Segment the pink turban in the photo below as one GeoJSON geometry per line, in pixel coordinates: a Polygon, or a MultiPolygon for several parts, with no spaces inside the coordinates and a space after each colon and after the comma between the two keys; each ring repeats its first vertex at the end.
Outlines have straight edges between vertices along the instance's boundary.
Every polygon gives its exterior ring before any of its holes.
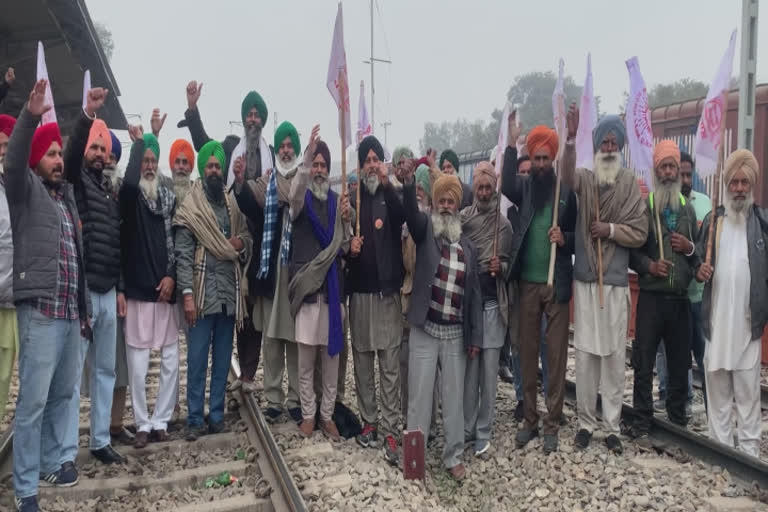
{"type": "Polygon", "coordinates": [[[106,148],[106,153],[108,157],[112,151],[112,137],[106,124],[103,120],[97,119],[93,121],[89,134],[86,146],[86,153],[91,144],[100,138],[101,138],[106,148]]]}

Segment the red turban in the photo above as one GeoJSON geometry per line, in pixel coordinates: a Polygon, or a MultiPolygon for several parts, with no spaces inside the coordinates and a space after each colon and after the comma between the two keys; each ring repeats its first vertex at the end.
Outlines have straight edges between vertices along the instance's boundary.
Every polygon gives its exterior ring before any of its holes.
{"type": "Polygon", "coordinates": [[[528,135],[526,141],[526,145],[530,158],[534,157],[535,153],[543,149],[548,150],[550,159],[554,159],[556,157],[559,145],[559,139],[557,134],[554,130],[543,125],[539,125],[532,129],[528,135]]]}
{"type": "Polygon", "coordinates": [[[177,139],[172,144],[169,154],[169,161],[170,169],[173,170],[176,158],[180,153],[184,153],[191,166],[194,167],[195,155],[192,145],[187,141],[183,139],[177,139]]]}
{"type": "Polygon", "coordinates": [[[103,140],[106,150],[106,155],[109,156],[112,151],[112,137],[106,124],[103,120],[97,119],[93,121],[89,134],[86,146],[86,152],[95,141],[100,138],[103,140]]]}
{"type": "Polygon", "coordinates": [[[8,115],[2,114],[0,116],[0,133],[4,133],[6,136],[10,137],[16,122],[16,119],[8,115]]]}
{"type": "Polygon", "coordinates": [[[34,169],[50,148],[53,142],[58,142],[61,147],[63,144],[58,124],[51,122],[43,125],[36,129],[32,139],[29,163],[30,168],[34,169]]]}
{"type": "Polygon", "coordinates": [[[658,168],[661,161],[672,156],[678,167],[680,167],[681,161],[681,155],[680,150],[676,142],[672,140],[667,139],[660,141],[654,146],[653,159],[654,168],[658,168]]]}

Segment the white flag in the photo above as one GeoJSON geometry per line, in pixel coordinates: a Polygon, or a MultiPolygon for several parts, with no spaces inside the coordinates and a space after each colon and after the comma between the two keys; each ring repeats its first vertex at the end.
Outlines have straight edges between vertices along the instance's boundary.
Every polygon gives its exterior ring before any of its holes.
{"type": "Polygon", "coordinates": [[[357,141],[358,146],[364,137],[372,134],[372,128],[366,107],[364,89],[364,81],[361,80],[360,85],[360,93],[358,109],[357,141]]]}
{"type": "Polygon", "coordinates": [[[49,111],[43,114],[42,119],[42,123],[44,124],[57,121],[52,93],[51,84],[48,75],[43,45],[42,42],[38,42],[37,63],[37,80],[43,79],[48,80],[48,85],[45,94],[45,104],[52,107],[49,111]]]}
{"type": "Polygon", "coordinates": [[[581,97],[579,121],[576,138],[576,152],[577,158],[576,167],[592,170],[594,161],[593,131],[597,123],[597,112],[593,89],[593,81],[591,63],[591,54],[588,54],[587,61],[587,73],[581,97]]]}
{"type": "Polygon", "coordinates": [[[501,183],[501,176],[505,152],[508,145],[507,141],[508,137],[508,121],[510,114],[514,111],[514,107],[507,100],[500,121],[499,134],[496,148],[495,173],[497,177],[497,184],[499,195],[501,212],[506,216],[508,210],[512,203],[507,197],[502,194],[500,189],[501,183]]]}
{"type": "Polygon", "coordinates": [[[91,84],[91,80],[90,71],[86,70],[84,75],[83,92],[83,109],[85,109],[87,105],[87,99],[88,91],[92,88],[91,84]]]}
{"type": "Polygon", "coordinates": [[[352,143],[351,131],[349,90],[346,59],[343,35],[343,22],[342,5],[340,1],[338,8],[334,29],[331,54],[329,64],[327,78],[327,86],[336,103],[339,113],[339,134],[342,140],[343,147],[346,148],[352,143]],[[345,128],[342,134],[342,115],[345,123],[345,128]]]}
{"type": "Polygon", "coordinates": [[[730,83],[737,31],[735,29],[731,35],[729,45],[721,60],[716,74],[710,86],[702,112],[697,131],[695,143],[696,168],[699,175],[702,179],[715,173],[718,161],[718,153],[721,149],[722,144],[721,135],[721,125],[727,112],[727,94],[730,83]]]}
{"type": "Polygon", "coordinates": [[[633,57],[626,61],[630,79],[630,91],[625,111],[626,119],[626,130],[632,166],[637,176],[643,179],[649,190],[653,191],[653,136],[646,88],[644,80],[641,74],[637,57],[633,57]]]}
{"type": "Polygon", "coordinates": [[[566,121],[565,98],[563,77],[564,71],[564,62],[562,58],[559,61],[559,66],[558,77],[552,99],[554,126],[559,139],[559,145],[556,160],[560,156],[564,147],[566,135],[566,121]]]}

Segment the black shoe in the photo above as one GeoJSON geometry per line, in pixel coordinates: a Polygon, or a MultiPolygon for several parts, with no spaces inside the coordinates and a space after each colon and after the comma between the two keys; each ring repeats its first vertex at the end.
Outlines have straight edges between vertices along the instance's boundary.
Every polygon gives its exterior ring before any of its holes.
{"type": "Polygon", "coordinates": [[[294,408],[290,408],[288,411],[291,418],[295,423],[300,424],[303,420],[303,418],[300,407],[296,407],[294,408]]]}
{"type": "Polygon", "coordinates": [[[514,376],[508,366],[504,365],[505,366],[500,366],[498,374],[500,379],[504,382],[510,384],[514,384],[514,376]]]}
{"type": "Polygon", "coordinates": [[[47,475],[41,475],[40,482],[40,487],[71,487],[77,484],[79,480],[78,473],[73,462],[65,462],[60,468],[60,469],[47,475]]]}
{"type": "Polygon", "coordinates": [[[16,510],[20,512],[39,512],[40,510],[37,500],[37,495],[23,498],[15,498],[16,510]]]}
{"type": "Polygon", "coordinates": [[[194,442],[200,437],[206,435],[208,431],[204,424],[199,426],[188,426],[186,432],[185,436],[185,440],[189,442],[194,442]]]}
{"type": "Polygon", "coordinates": [[[223,421],[215,423],[210,423],[208,427],[208,434],[218,434],[224,432],[225,428],[225,425],[223,421]]]}
{"type": "Polygon", "coordinates": [[[523,430],[518,431],[516,435],[515,440],[517,448],[522,448],[526,446],[532,439],[537,438],[539,434],[538,429],[534,429],[530,430],[526,429],[521,429],[523,430]]]}
{"type": "Polygon", "coordinates": [[[122,455],[115,451],[111,445],[108,445],[100,449],[95,450],[91,450],[91,454],[104,464],[111,464],[116,463],[120,464],[126,462],[122,455]]]}
{"type": "Polygon", "coordinates": [[[129,430],[125,427],[121,427],[119,432],[117,433],[110,432],[111,442],[112,445],[133,445],[135,441],[135,435],[129,430]]]}
{"type": "Polygon", "coordinates": [[[524,404],[523,400],[519,400],[515,409],[514,413],[514,417],[517,422],[521,422],[524,418],[524,404]]]}
{"type": "Polygon", "coordinates": [[[282,412],[280,409],[269,407],[264,411],[264,415],[267,422],[271,424],[276,423],[282,414],[282,412]]]}
{"type": "Polygon", "coordinates": [[[587,448],[590,442],[592,435],[590,432],[585,429],[580,429],[577,433],[574,440],[574,444],[576,448],[583,450],[587,448]]]}
{"type": "Polygon", "coordinates": [[[558,439],[557,434],[544,434],[543,439],[543,451],[545,455],[549,455],[549,454],[558,450],[558,439]]]}
{"type": "Polygon", "coordinates": [[[605,439],[605,443],[609,450],[616,454],[623,454],[623,447],[621,441],[616,435],[612,434],[605,439]]]}

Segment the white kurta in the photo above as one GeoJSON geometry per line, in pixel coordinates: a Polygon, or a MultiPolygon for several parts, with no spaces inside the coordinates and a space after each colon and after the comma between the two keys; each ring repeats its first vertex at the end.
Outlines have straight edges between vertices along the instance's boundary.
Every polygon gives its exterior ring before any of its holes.
{"type": "Polygon", "coordinates": [[[753,368],[760,357],[760,340],[752,340],[751,333],[750,290],[751,278],[749,270],[748,247],[745,222],[735,222],[727,214],[722,221],[722,230],[717,250],[717,256],[712,283],[711,338],[706,345],[705,366],[707,371],[726,370],[747,370],[753,368]]]}
{"type": "Polygon", "coordinates": [[[573,286],[574,302],[574,348],[594,355],[605,356],[613,354],[620,349],[624,350],[627,338],[627,326],[629,307],[629,287],[604,285],[604,308],[600,309],[598,283],[574,280],[573,286]]]}

